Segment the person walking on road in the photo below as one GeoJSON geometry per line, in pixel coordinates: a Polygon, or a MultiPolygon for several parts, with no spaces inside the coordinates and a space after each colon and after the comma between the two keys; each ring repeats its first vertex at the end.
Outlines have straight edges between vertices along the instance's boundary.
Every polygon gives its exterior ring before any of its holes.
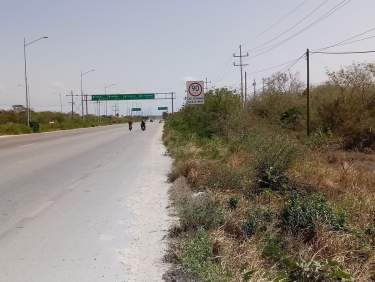
{"type": "Polygon", "coordinates": [[[132,122],[133,124],[132,120],[129,120],[128,123],[129,127],[129,131],[133,130],[132,129],[132,122]]]}

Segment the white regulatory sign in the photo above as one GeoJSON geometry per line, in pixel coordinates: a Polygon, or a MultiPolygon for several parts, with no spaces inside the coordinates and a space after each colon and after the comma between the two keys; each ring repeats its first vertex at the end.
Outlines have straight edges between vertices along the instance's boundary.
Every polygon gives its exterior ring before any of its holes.
{"type": "Polygon", "coordinates": [[[186,82],[187,100],[186,98],[187,104],[204,104],[204,81],[188,81],[186,82]]]}

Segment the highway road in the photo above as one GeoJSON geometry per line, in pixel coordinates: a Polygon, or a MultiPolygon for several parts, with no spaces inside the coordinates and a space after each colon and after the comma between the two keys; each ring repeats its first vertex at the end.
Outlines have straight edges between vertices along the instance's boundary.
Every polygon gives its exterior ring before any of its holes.
{"type": "Polygon", "coordinates": [[[134,125],[133,132],[129,132],[126,125],[119,125],[42,134],[28,135],[0,138],[0,282],[34,282],[134,281],[161,281],[161,277],[167,266],[162,263],[164,243],[162,239],[166,232],[169,220],[166,208],[168,202],[166,176],[170,166],[170,161],[161,142],[162,124],[148,122],[146,131],[141,131],[138,124],[134,125]]]}

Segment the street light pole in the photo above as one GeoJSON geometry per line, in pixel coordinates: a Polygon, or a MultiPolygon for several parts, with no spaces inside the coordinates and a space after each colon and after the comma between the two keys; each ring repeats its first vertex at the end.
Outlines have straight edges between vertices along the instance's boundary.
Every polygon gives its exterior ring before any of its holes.
{"type": "MultiPolygon", "coordinates": [[[[83,82],[82,84],[83,76],[84,76],[89,73],[95,71],[95,69],[92,69],[86,72],[82,72],[81,70],[80,79],[80,86],[81,98],[82,114],[82,119],[84,119],[84,103],[83,86],[83,82]]],[[[86,115],[88,114],[87,111],[87,95],[86,98],[86,115]]]]}
{"type": "Polygon", "coordinates": [[[44,36],[26,43],[26,38],[24,38],[24,45],[23,43],[24,51],[24,68],[25,84],[26,108],[27,114],[26,112],[27,118],[26,116],[27,122],[27,126],[30,126],[31,113],[30,112],[30,102],[28,81],[27,74],[27,64],[26,51],[26,47],[40,40],[49,38],[46,36],[44,36]]]}
{"type": "Polygon", "coordinates": [[[30,124],[29,109],[28,93],[27,78],[27,69],[26,52],[26,38],[24,38],[24,69],[25,83],[25,87],[26,105],[26,124],[29,128],[30,124]]]}

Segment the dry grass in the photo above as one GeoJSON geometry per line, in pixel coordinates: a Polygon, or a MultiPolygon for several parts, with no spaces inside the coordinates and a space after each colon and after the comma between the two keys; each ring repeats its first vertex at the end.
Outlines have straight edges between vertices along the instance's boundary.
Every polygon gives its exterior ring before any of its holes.
{"type": "MultiPolygon", "coordinates": [[[[304,151],[288,170],[287,176],[299,193],[307,194],[314,193],[323,193],[334,211],[345,212],[346,230],[336,231],[322,223],[316,222],[313,236],[308,238],[301,233],[289,233],[281,227],[280,215],[289,194],[276,191],[266,190],[261,193],[244,193],[244,189],[238,187],[237,178],[233,178],[232,173],[247,172],[254,157],[250,154],[239,151],[220,153],[218,159],[213,159],[211,154],[202,154],[201,149],[195,145],[190,144],[182,149],[184,158],[177,159],[175,167],[175,176],[177,180],[171,193],[171,200],[176,205],[196,191],[204,191],[214,196],[225,215],[223,224],[215,228],[207,229],[213,241],[214,255],[211,259],[219,268],[230,272],[230,281],[250,281],[273,281],[287,275],[291,271],[282,260],[262,256],[261,248],[266,234],[275,234],[281,238],[282,252],[294,263],[317,261],[323,263],[332,260],[352,276],[355,281],[371,281],[375,279],[375,239],[371,240],[371,235],[364,234],[367,227],[375,227],[375,175],[372,169],[375,159],[375,155],[368,154],[327,150],[304,151]],[[269,210],[274,215],[270,221],[263,222],[252,236],[245,236],[244,227],[248,213],[257,210],[269,210]],[[229,203],[231,199],[236,199],[236,207],[231,209],[229,203]]],[[[177,227],[171,231],[177,239],[173,245],[171,255],[177,262],[183,247],[195,233],[177,227]]],[[[241,186],[248,185],[247,181],[251,181],[251,174],[240,174],[241,186]]]]}

